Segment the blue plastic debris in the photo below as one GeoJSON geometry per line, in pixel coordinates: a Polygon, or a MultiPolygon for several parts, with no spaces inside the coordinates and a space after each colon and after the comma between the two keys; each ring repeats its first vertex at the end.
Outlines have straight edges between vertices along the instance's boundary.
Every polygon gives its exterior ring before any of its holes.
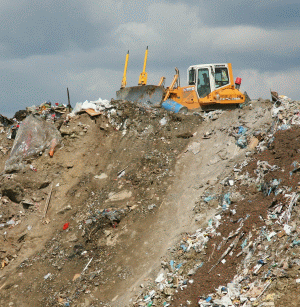
{"type": "Polygon", "coordinates": [[[247,130],[248,129],[242,126],[241,125],[238,129],[238,134],[240,135],[244,135],[246,132],[247,130]]]}
{"type": "Polygon", "coordinates": [[[212,299],[212,297],[208,296],[205,300],[206,302],[210,302],[212,299]]]}
{"type": "Polygon", "coordinates": [[[174,260],[171,260],[170,263],[171,269],[174,270],[174,260]]]}
{"type": "Polygon", "coordinates": [[[300,246],[300,240],[296,240],[296,239],[292,242],[293,246],[300,246]]]}
{"type": "Polygon", "coordinates": [[[245,148],[247,145],[247,140],[246,136],[242,135],[236,142],[236,145],[240,147],[241,148],[245,148]]]}
{"type": "Polygon", "coordinates": [[[224,196],[224,200],[229,206],[231,203],[230,197],[231,193],[226,193],[224,196]]]}
{"type": "Polygon", "coordinates": [[[272,184],[272,186],[276,187],[280,184],[281,180],[280,179],[278,180],[279,179],[274,179],[271,184],[272,184]]]}
{"type": "Polygon", "coordinates": [[[185,253],[187,251],[187,247],[183,244],[180,245],[180,246],[183,250],[185,253]]]}
{"type": "Polygon", "coordinates": [[[187,108],[184,106],[171,99],[167,99],[167,100],[163,102],[161,106],[165,109],[169,111],[171,111],[175,113],[183,112],[184,113],[187,108]]]}
{"type": "Polygon", "coordinates": [[[226,203],[222,205],[222,210],[224,210],[224,211],[228,209],[228,205],[226,203]]]}
{"type": "Polygon", "coordinates": [[[280,126],[279,125],[278,130],[286,130],[290,129],[290,126],[285,124],[284,124],[280,126]]]}
{"type": "Polygon", "coordinates": [[[267,194],[269,196],[270,195],[272,191],[272,187],[270,187],[267,194]]]}
{"type": "Polygon", "coordinates": [[[209,197],[205,197],[204,200],[206,203],[207,203],[213,199],[214,199],[214,196],[207,196],[209,197]]]}
{"type": "Polygon", "coordinates": [[[181,263],[177,265],[176,264],[176,269],[180,269],[183,264],[181,263]]]}
{"type": "Polygon", "coordinates": [[[241,245],[241,247],[243,250],[246,246],[247,244],[247,239],[245,239],[241,245]]]}
{"type": "Polygon", "coordinates": [[[272,273],[271,269],[270,271],[269,269],[265,275],[265,278],[268,278],[272,273]]]}

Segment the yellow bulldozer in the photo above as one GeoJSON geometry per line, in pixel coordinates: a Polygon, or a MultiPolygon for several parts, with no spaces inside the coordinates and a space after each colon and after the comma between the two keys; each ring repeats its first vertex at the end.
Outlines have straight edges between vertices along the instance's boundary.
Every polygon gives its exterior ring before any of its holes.
{"type": "Polygon", "coordinates": [[[147,79],[146,66],[148,54],[148,46],[145,53],[143,72],[140,74],[138,86],[126,87],[127,83],[126,78],[127,68],[129,57],[129,50],[126,56],[123,77],[120,90],[116,92],[117,99],[126,100],[144,104],[155,107],[163,107],[168,110],[172,111],[176,113],[180,112],[184,113],[190,110],[220,108],[220,106],[237,105],[244,103],[247,95],[240,92],[241,78],[236,78],[234,83],[231,63],[205,64],[190,66],[187,71],[187,86],[181,87],[180,82],[179,70],[175,68],[176,72],[170,86],[165,88],[163,84],[166,78],[162,77],[158,85],[147,85],[147,79]]]}

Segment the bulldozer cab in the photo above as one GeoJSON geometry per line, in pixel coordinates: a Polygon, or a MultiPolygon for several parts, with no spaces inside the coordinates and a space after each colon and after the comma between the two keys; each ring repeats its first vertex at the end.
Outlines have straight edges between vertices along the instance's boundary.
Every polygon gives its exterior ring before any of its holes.
{"type": "Polygon", "coordinates": [[[205,97],[215,90],[230,84],[230,81],[228,69],[228,64],[206,64],[202,65],[193,65],[188,68],[188,85],[196,85],[196,91],[199,98],[203,98],[205,97]]]}

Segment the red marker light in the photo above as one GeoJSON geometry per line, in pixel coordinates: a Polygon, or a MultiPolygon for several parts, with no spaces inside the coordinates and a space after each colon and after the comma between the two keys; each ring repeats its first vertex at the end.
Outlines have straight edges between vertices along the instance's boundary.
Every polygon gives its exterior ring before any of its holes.
{"type": "Polygon", "coordinates": [[[236,88],[239,90],[241,83],[242,79],[238,77],[237,76],[235,83],[236,88]]]}

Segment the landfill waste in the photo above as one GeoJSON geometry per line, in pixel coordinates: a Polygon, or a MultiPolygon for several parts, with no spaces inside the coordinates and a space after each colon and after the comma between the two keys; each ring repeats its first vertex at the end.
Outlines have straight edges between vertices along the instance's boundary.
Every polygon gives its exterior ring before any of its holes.
{"type": "MultiPolygon", "coordinates": [[[[86,266],[85,256],[94,259],[76,281],[83,286],[91,268],[101,263],[102,251],[93,258],[92,251],[97,241],[107,257],[103,264],[113,256],[119,233],[123,233],[126,229],[122,223],[132,216],[140,218],[149,214],[155,214],[159,207],[165,184],[175,163],[177,155],[182,152],[188,143],[188,139],[175,137],[175,135],[194,132],[202,121],[201,115],[193,116],[172,115],[161,109],[146,109],[125,101],[113,101],[109,107],[104,109],[97,115],[83,110],[71,117],[65,105],[57,104],[53,105],[49,102],[19,111],[15,114],[15,119],[1,126],[0,162],[2,167],[7,166],[7,172],[1,174],[0,195],[0,263],[4,273],[0,278],[0,288],[7,278],[18,278],[26,274],[27,268],[40,262],[42,266],[55,264],[44,271],[34,270],[35,279],[41,273],[37,280],[45,280],[50,283],[56,280],[57,274],[52,270],[63,271],[68,262],[86,266]],[[57,132],[63,146],[60,150],[54,153],[54,160],[48,157],[50,146],[43,149],[47,155],[42,153],[40,147],[30,156],[21,151],[22,158],[16,157],[18,163],[10,164],[22,131],[29,117],[57,132]],[[16,139],[6,138],[12,125],[20,125],[16,139]],[[18,268],[20,262],[21,273],[5,275],[5,269],[13,270],[18,268]],[[51,244],[38,256],[34,256],[35,250],[39,250],[46,244],[51,244]],[[28,249],[33,257],[25,258],[24,249],[28,249]],[[56,258],[54,262],[45,260],[48,256],[56,258]],[[60,245],[64,239],[68,246],[60,245]],[[57,243],[61,250],[57,255],[57,243]],[[49,272],[47,279],[42,278],[49,272]],[[120,189],[124,184],[127,189],[120,189]],[[51,236],[56,239],[50,242],[51,236]],[[114,151],[114,159],[110,156],[114,151]],[[57,235],[52,229],[58,230],[57,235]],[[156,188],[156,195],[152,194],[156,188]],[[12,172],[19,169],[23,171],[12,172]]],[[[38,287],[43,295],[41,304],[45,306],[52,303],[77,301],[73,295],[66,299],[45,294],[50,288],[39,282],[38,287]]],[[[100,285],[102,276],[114,268],[107,263],[102,273],[96,272],[93,284],[100,285]]],[[[0,292],[0,306],[11,303],[13,292],[0,292]]],[[[36,299],[26,294],[24,298],[16,297],[17,305],[26,306],[27,302],[36,299]]],[[[33,140],[31,133],[25,143],[33,140]]],[[[125,277],[131,275],[122,271],[125,277]]]]}
{"type": "MultiPolygon", "coordinates": [[[[299,259],[300,239],[299,205],[300,159],[298,153],[300,134],[298,123],[300,104],[279,95],[273,106],[270,101],[250,101],[246,107],[232,111],[215,111],[198,114],[174,114],[161,109],[150,109],[124,101],[112,101],[96,109],[82,109],[72,116],[61,107],[60,116],[54,112],[58,106],[47,103],[27,110],[56,129],[64,146],[50,159],[46,148],[46,154],[37,154],[25,161],[21,172],[1,174],[0,191],[0,305],[31,306],[117,306],[238,306],[290,306],[299,301],[299,259]],[[183,230],[181,235],[172,236],[167,230],[172,227],[183,230]],[[148,263],[158,263],[150,274],[148,263]],[[161,255],[162,245],[168,246],[166,254],[161,255]],[[194,162],[199,161],[198,167],[188,168],[188,161],[192,167],[194,162]],[[236,143],[243,137],[243,148],[236,143]],[[168,203],[165,196],[175,194],[168,203]],[[187,209],[189,200],[193,196],[192,206],[187,209]],[[186,220],[178,222],[183,215],[186,220]]],[[[14,121],[1,127],[0,166],[4,165],[11,153],[14,140],[6,137],[12,125],[20,124],[16,140],[22,128],[25,112],[20,112],[14,121]]]]}
{"type": "Polygon", "coordinates": [[[222,110],[213,110],[215,111],[205,112],[203,115],[205,121],[213,120],[217,120],[219,117],[224,111],[222,110]]]}
{"type": "Polygon", "coordinates": [[[38,117],[32,116],[34,115],[29,115],[21,124],[15,139],[9,158],[5,164],[5,171],[8,172],[20,170],[24,168],[24,161],[28,159],[38,155],[47,149],[49,150],[49,155],[53,157],[54,150],[58,147],[61,142],[61,136],[59,132],[54,125],[51,124],[38,117]]]}
{"type": "MultiPolygon", "coordinates": [[[[188,306],[214,307],[218,306],[277,306],[278,300],[282,296],[275,292],[285,283],[282,278],[294,279],[295,285],[298,279],[294,272],[300,269],[300,263],[296,249],[299,245],[300,221],[297,214],[300,196],[298,187],[299,179],[291,177],[298,176],[299,165],[297,161],[293,161],[293,148],[281,147],[283,143],[291,144],[293,138],[300,136],[300,128],[294,129],[291,138],[283,133],[289,133],[290,128],[282,129],[283,123],[291,126],[299,124],[294,116],[298,113],[300,103],[296,104],[286,97],[278,96],[281,107],[278,111],[278,104],[273,106],[272,111],[273,121],[268,132],[257,142],[257,154],[247,156],[246,160],[234,166],[234,174],[237,184],[232,191],[221,195],[211,195],[203,196],[203,202],[209,203],[215,199],[219,204],[220,212],[208,221],[207,227],[185,237],[174,249],[179,259],[162,262],[162,268],[155,281],[156,287],[149,285],[131,306],[146,306],[145,301],[141,300],[142,296],[154,290],[156,294],[151,301],[151,305],[188,306]],[[240,188],[244,193],[242,202],[236,198],[233,204],[230,196],[237,192],[240,188]],[[245,190],[242,186],[257,190],[256,198],[251,197],[251,192],[245,190]],[[190,261],[186,255],[191,252],[199,254],[190,261]],[[228,230],[230,224],[234,225],[232,232],[228,230]],[[234,270],[230,266],[239,263],[234,270]],[[279,158],[289,156],[287,160],[279,158]],[[164,291],[168,289],[173,291],[164,291]]],[[[248,131],[243,127],[239,127],[235,136],[242,135],[237,140],[237,146],[243,148],[247,147],[247,140],[245,136],[248,131]]]]}
{"type": "Polygon", "coordinates": [[[85,102],[81,103],[80,102],[76,103],[76,104],[73,110],[69,115],[71,117],[78,113],[82,111],[85,111],[90,114],[90,113],[92,109],[95,112],[91,113],[91,115],[96,116],[94,115],[99,115],[103,110],[108,109],[113,107],[109,101],[104,99],[104,100],[100,98],[98,100],[94,101],[90,101],[86,100],[85,102]]]}
{"type": "Polygon", "coordinates": [[[13,124],[13,120],[10,119],[0,114],[0,124],[2,127],[6,127],[12,124],[13,124]]]}
{"type": "Polygon", "coordinates": [[[52,122],[59,119],[63,116],[63,114],[67,113],[67,107],[65,104],[55,103],[53,104],[49,101],[45,101],[45,102],[39,105],[40,106],[33,105],[29,107],[26,107],[26,110],[21,110],[15,113],[14,118],[19,122],[23,121],[27,116],[31,114],[34,115],[38,115],[38,116],[43,118],[48,121],[52,121],[52,122]]]}
{"type": "Polygon", "coordinates": [[[68,222],[63,225],[63,230],[67,230],[69,227],[70,223],[68,222]]]}

